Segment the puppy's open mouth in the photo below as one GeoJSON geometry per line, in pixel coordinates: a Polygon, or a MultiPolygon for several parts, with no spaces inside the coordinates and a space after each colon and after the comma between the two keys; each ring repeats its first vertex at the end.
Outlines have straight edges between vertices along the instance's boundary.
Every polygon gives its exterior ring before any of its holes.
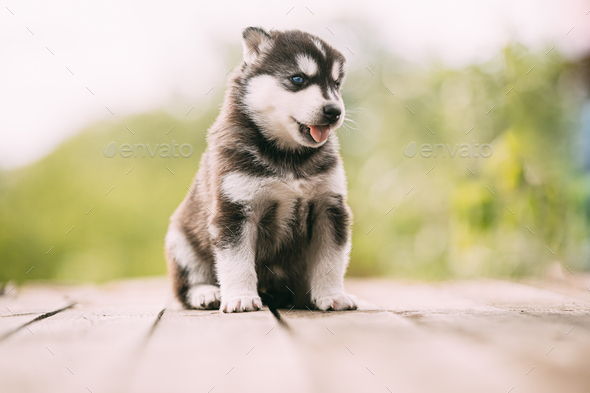
{"type": "Polygon", "coordinates": [[[299,126],[300,132],[304,133],[308,133],[312,137],[315,142],[319,143],[324,142],[328,138],[330,131],[330,124],[322,125],[306,125],[301,123],[294,119],[299,126]]]}

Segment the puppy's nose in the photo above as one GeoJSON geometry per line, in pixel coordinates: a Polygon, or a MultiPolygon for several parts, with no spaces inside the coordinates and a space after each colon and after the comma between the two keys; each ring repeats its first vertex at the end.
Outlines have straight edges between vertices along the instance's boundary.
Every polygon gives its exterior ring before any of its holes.
{"type": "Polygon", "coordinates": [[[324,115],[328,121],[332,122],[339,119],[340,116],[342,112],[338,105],[329,104],[331,105],[325,105],[323,109],[324,115]]]}

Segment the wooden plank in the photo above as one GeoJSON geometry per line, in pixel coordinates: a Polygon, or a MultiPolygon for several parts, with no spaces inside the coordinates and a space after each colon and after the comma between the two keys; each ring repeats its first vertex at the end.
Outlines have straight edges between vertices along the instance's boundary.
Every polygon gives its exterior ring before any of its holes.
{"type": "Polygon", "coordinates": [[[490,306],[506,310],[515,311],[547,313],[574,313],[583,314],[590,306],[590,302],[579,298],[565,295],[521,283],[496,280],[471,280],[473,281],[450,282],[441,284],[441,287],[446,289],[454,293],[474,300],[490,306]]]}
{"type": "Polygon", "coordinates": [[[414,312],[437,311],[444,311],[477,310],[483,312],[499,311],[495,308],[477,300],[455,293],[450,289],[436,283],[406,282],[381,279],[368,279],[360,280],[347,280],[347,290],[383,310],[387,310],[403,314],[410,314],[414,312]]]}
{"type": "Polygon", "coordinates": [[[21,331],[0,343],[0,376],[3,391],[18,392],[212,392],[247,392],[368,391],[507,392],[514,386],[513,392],[586,392],[590,382],[590,348],[589,303],[581,296],[573,296],[520,283],[491,280],[419,283],[384,280],[348,280],[347,290],[361,298],[362,310],[354,312],[281,311],[291,329],[282,329],[268,311],[230,315],[214,311],[181,310],[171,302],[167,280],[157,279],[115,282],[99,286],[51,286],[37,285],[23,288],[17,296],[4,302],[28,315],[0,317],[0,326],[10,320],[16,325],[33,318],[57,301],[78,301],[76,306],[30,325],[33,334],[21,331]]]}
{"type": "Polygon", "coordinates": [[[113,376],[117,382],[121,365],[126,367],[135,360],[135,354],[142,345],[158,313],[165,304],[168,287],[165,280],[159,278],[155,280],[139,280],[115,282],[100,286],[73,286],[35,285],[23,288],[16,297],[9,300],[11,308],[37,310],[36,301],[46,307],[48,303],[74,299],[79,302],[74,308],[34,324],[30,328],[34,335],[16,334],[1,345],[1,349],[12,356],[0,358],[0,369],[7,374],[1,379],[9,391],[39,391],[41,386],[44,392],[84,391],[100,389],[105,380],[104,375],[113,376]],[[34,379],[29,378],[31,371],[36,375],[34,379]]]}

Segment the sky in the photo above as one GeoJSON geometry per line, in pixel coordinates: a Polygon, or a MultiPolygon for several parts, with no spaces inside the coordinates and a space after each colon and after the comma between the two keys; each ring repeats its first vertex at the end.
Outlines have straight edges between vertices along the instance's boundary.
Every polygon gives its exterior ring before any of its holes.
{"type": "Polygon", "coordinates": [[[359,63],[367,45],[381,44],[398,56],[412,62],[424,64],[435,59],[453,68],[488,60],[511,40],[517,40],[538,51],[553,46],[573,59],[590,52],[590,1],[521,0],[473,1],[325,1],[317,3],[236,0],[208,2],[182,1],[151,2],[147,1],[38,1],[8,0],[0,10],[0,169],[13,169],[29,164],[43,157],[65,140],[96,121],[116,121],[130,115],[163,108],[179,116],[197,117],[212,105],[219,105],[214,96],[222,91],[225,75],[239,59],[230,55],[229,48],[240,48],[241,30],[248,26],[260,26],[268,29],[301,29],[317,35],[329,42],[359,63]],[[373,42],[365,44],[352,27],[356,21],[365,22],[375,36],[373,42]]]}

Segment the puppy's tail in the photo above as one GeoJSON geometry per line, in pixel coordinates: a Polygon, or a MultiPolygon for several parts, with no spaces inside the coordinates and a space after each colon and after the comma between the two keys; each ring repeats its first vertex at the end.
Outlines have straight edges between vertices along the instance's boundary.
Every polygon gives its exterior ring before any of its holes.
{"type": "Polygon", "coordinates": [[[287,329],[291,329],[290,328],[286,321],[282,318],[280,312],[279,314],[278,307],[281,302],[271,294],[264,292],[260,292],[261,299],[263,303],[268,306],[270,311],[280,325],[287,329]]]}

